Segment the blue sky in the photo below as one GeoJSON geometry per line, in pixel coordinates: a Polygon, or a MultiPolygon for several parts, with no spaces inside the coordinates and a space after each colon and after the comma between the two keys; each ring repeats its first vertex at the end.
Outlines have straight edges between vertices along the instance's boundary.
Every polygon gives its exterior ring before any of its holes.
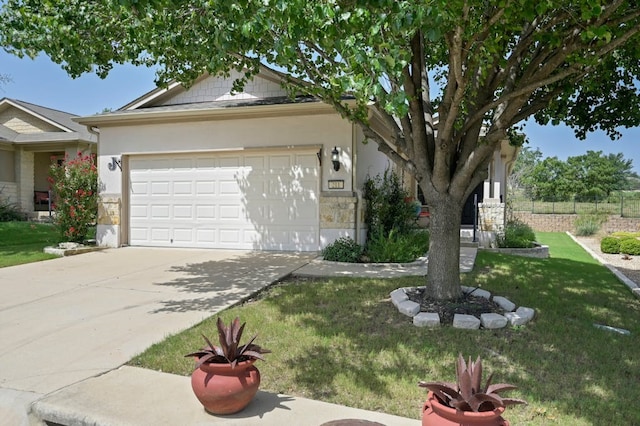
{"type": "MultiPolygon", "coordinates": [[[[10,75],[12,81],[0,87],[0,97],[12,98],[80,115],[90,115],[101,112],[106,108],[116,109],[155,88],[153,70],[129,65],[116,67],[104,81],[93,74],[71,79],[58,65],[53,63],[45,56],[40,56],[35,61],[27,58],[21,59],[0,50],[0,74],[10,75]]],[[[612,141],[602,132],[591,133],[585,141],[578,140],[574,135],[572,130],[564,126],[540,126],[534,123],[527,123],[524,130],[530,141],[530,147],[540,149],[545,157],[556,156],[563,160],[570,156],[582,155],[589,150],[602,151],[606,153],[623,153],[625,158],[633,160],[634,169],[640,173],[640,128],[623,130],[623,136],[620,140],[612,141]]]]}

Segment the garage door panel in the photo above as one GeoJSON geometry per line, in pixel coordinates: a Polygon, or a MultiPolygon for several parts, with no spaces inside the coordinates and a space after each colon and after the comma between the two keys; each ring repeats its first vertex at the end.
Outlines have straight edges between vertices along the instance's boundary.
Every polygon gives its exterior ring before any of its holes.
{"type": "Polygon", "coordinates": [[[167,181],[154,181],[156,182],[151,182],[151,195],[169,195],[170,183],[167,181]]]}
{"type": "Polygon", "coordinates": [[[265,170],[266,158],[263,156],[247,155],[244,162],[244,166],[251,170],[253,172],[260,172],[265,170]]]}
{"type": "Polygon", "coordinates": [[[199,170],[204,171],[211,170],[215,169],[216,165],[216,163],[215,158],[211,157],[200,157],[196,159],[195,163],[195,167],[199,170]]]}
{"type": "Polygon", "coordinates": [[[196,195],[216,195],[216,186],[214,181],[210,180],[208,181],[199,180],[195,182],[195,191],[196,195]]]}
{"type": "Polygon", "coordinates": [[[195,220],[196,218],[193,213],[193,205],[173,205],[173,218],[178,219],[188,219],[195,220]]]}
{"type": "Polygon", "coordinates": [[[218,167],[222,168],[233,169],[231,170],[236,169],[242,165],[241,157],[239,156],[223,156],[219,158],[218,167]]]}
{"type": "Polygon", "coordinates": [[[151,241],[154,242],[169,242],[170,238],[170,228],[168,227],[163,227],[157,226],[151,229],[151,241]]]}
{"type": "Polygon", "coordinates": [[[189,227],[174,227],[173,232],[173,244],[189,243],[190,246],[195,242],[194,238],[194,230],[189,227]]]}
{"type": "Polygon", "coordinates": [[[242,210],[241,206],[237,205],[219,205],[219,216],[220,220],[224,221],[235,220],[239,220],[242,218],[241,214],[242,210]]]}
{"type": "Polygon", "coordinates": [[[235,195],[238,196],[241,194],[240,186],[237,180],[233,179],[227,179],[219,181],[219,194],[223,196],[235,195]]]}
{"type": "Polygon", "coordinates": [[[216,231],[211,228],[205,228],[201,229],[196,229],[196,240],[199,245],[206,245],[215,243],[216,239],[216,231]]]}
{"type": "Polygon", "coordinates": [[[173,184],[173,195],[183,195],[192,196],[194,191],[193,190],[193,182],[191,181],[174,181],[173,184]]]}
{"type": "Polygon", "coordinates": [[[130,186],[130,189],[132,194],[143,195],[148,194],[149,186],[146,182],[132,182],[130,186]]]}
{"type": "Polygon", "coordinates": [[[135,205],[137,206],[132,206],[131,209],[130,215],[132,219],[136,219],[145,220],[149,219],[148,208],[146,205],[135,205]]]}
{"type": "Polygon", "coordinates": [[[150,228],[144,227],[131,227],[130,230],[130,236],[131,240],[138,241],[145,241],[150,240],[149,229],[150,228]]]}
{"type": "Polygon", "coordinates": [[[169,216],[170,206],[168,205],[152,205],[151,208],[151,219],[167,219],[171,216],[169,216]]]}
{"type": "Polygon", "coordinates": [[[179,173],[189,171],[194,168],[194,159],[190,158],[175,158],[172,164],[172,169],[177,173],[179,173]]]}
{"type": "Polygon", "coordinates": [[[319,189],[317,160],[316,153],[297,154],[288,152],[266,154],[203,154],[189,156],[151,158],[142,156],[130,158],[130,244],[137,245],[283,250],[318,250],[319,211],[317,194],[319,189]]]}
{"type": "Polygon", "coordinates": [[[214,219],[217,217],[216,212],[216,206],[214,205],[196,205],[196,217],[200,220],[214,219]]]}
{"type": "Polygon", "coordinates": [[[240,241],[240,237],[242,234],[242,230],[238,228],[226,228],[219,230],[219,241],[224,244],[224,243],[229,244],[236,244],[240,241]]]}

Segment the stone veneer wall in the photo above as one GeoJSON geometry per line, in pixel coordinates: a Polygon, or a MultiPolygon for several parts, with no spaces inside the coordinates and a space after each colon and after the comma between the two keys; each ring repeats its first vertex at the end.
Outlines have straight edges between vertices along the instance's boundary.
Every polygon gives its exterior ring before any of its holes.
{"type": "Polygon", "coordinates": [[[479,216],[478,218],[480,231],[489,231],[499,233],[504,230],[505,216],[505,203],[488,201],[479,204],[479,216]]]}
{"type": "Polygon", "coordinates": [[[345,196],[321,195],[320,200],[320,229],[343,229],[352,232],[355,230],[356,208],[357,198],[351,195],[345,196]]]}
{"type": "Polygon", "coordinates": [[[14,182],[0,182],[0,200],[9,203],[15,203],[17,199],[17,184],[14,182]]]}
{"type": "MultiPolygon", "coordinates": [[[[531,226],[534,231],[547,232],[575,232],[574,222],[578,215],[576,214],[535,214],[527,212],[513,212],[513,216],[518,219],[531,226]]],[[[610,233],[618,231],[640,231],[640,218],[627,218],[614,215],[610,215],[600,229],[605,233],[610,233]]]]}
{"type": "Polygon", "coordinates": [[[120,197],[116,195],[113,196],[102,194],[98,203],[98,214],[97,223],[100,225],[119,225],[121,221],[121,201],[120,197]]]}

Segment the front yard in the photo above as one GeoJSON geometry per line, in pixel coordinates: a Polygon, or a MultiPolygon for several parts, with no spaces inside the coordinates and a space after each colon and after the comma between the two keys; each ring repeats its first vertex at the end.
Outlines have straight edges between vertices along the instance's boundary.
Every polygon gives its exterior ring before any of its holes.
{"type": "MultiPolygon", "coordinates": [[[[564,234],[540,233],[537,239],[551,247],[551,259],[534,259],[480,252],[473,273],[463,275],[463,284],[477,286],[507,297],[518,305],[535,308],[538,317],[524,327],[495,330],[466,331],[447,327],[433,330],[414,327],[409,319],[398,313],[388,299],[389,293],[398,287],[420,285],[422,278],[289,280],[274,286],[253,300],[220,313],[226,323],[236,316],[247,323],[246,337],[259,333],[256,343],[273,351],[258,365],[262,373],[262,389],[418,419],[426,392],[416,384],[421,380],[454,380],[454,360],[460,354],[483,357],[486,371],[495,373],[494,382],[514,383],[519,388],[508,395],[527,400],[529,405],[509,408],[505,416],[512,424],[549,425],[640,424],[640,411],[636,409],[640,394],[640,359],[637,354],[640,337],[640,303],[608,270],[599,264],[564,234]],[[626,336],[595,328],[594,323],[628,329],[632,335],[626,336]]],[[[184,375],[190,374],[194,362],[182,356],[203,346],[202,333],[215,340],[215,316],[189,330],[169,338],[132,360],[129,364],[184,375]]]]}
{"type": "Polygon", "coordinates": [[[58,256],[43,253],[44,247],[56,244],[59,240],[59,235],[55,228],[50,224],[46,224],[27,222],[0,222],[0,267],[5,267],[51,259],[58,256]]]}

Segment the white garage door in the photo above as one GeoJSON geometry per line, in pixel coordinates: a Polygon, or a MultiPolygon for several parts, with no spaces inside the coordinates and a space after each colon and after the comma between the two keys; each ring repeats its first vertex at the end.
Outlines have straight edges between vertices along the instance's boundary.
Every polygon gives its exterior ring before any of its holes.
{"type": "Polygon", "coordinates": [[[287,151],[270,152],[148,156],[132,156],[129,161],[130,177],[130,208],[129,239],[131,245],[146,246],[316,251],[319,247],[319,169],[315,151],[287,151]]]}

